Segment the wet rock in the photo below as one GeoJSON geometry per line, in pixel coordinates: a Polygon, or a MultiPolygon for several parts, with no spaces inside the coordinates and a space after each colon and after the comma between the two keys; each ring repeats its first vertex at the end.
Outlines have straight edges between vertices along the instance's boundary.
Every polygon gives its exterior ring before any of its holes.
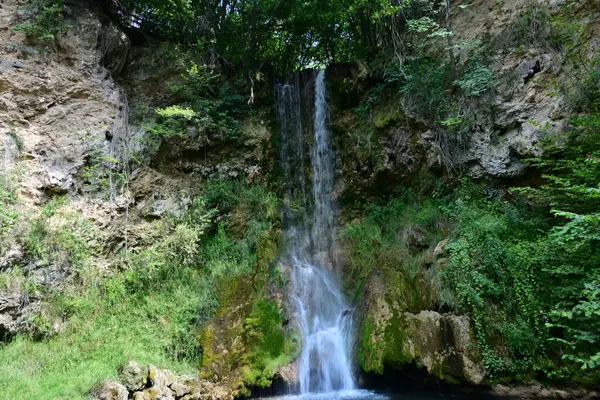
{"type": "Polygon", "coordinates": [[[466,316],[444,315],[431,311],[423,311],[418,314],[406,313],[404,326],[406,338],[403,344],[405,352],[411,356],[417,364],[426,368],[428,372],[442,378],[446,375],[463,379],[472,384],[482,384],[486,375],[484,369],[477,357],[475,339],[470,327],[470,319],[466,316]]]}
{"type": "Polygon", "coordinates": [[[477,343],[471,328],[469,317],[450,314],[443,314],[433,311],[416,311],[426,306],[431,307],[434,298],[421,299],[413,294],[431,293],[429,289],[419,286],[418,279],[412,282],[405,276],[383,271],[379,274],[373,275],[365,283],[358,312],[358,322],[361,327],[358,352],[360,365],[367,372],[383,372],[384,367],[400,368],[413,363],[435,377],[452,381],[457,380],[479,385],[485,382],[485,371],[477,355],[477,343]]]}
{"type": "Polygon", "coordinates": [[[277,373],[282,380],[287,384],[291,386],[299,385],[298,359],[289,364],[280,367],[277,373]]]}
{"type": "Polygon", "coordinates": [[[571,399],[595,399],[600,398],[600,392],[582,389],[564,388],[559,389],[550,387],[544,387],[538,383],[533,385],[525,386],[513,386],[497,385],[491,388],[494,395],[505,397],[527,399],[562,399],[566,400],[571,399]]]}
{"type": "Polygon", "coordinates": [[[128,400],[128,392],[124,385],[114,381],[106,380],[91,389],[89,393],[92,399],[97,400],[128,400]]]}

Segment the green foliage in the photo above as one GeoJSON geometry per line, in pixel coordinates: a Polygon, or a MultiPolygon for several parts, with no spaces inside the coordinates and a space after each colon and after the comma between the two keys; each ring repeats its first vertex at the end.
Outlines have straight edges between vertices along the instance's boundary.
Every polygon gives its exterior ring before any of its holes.
{"type": "Polygon", "coordinates": [[[423,119],[441,120],[445,116],[448,111],[448,103],[450,86],[452,81],[451,68],[449,64],[440,62],[440,60],[433,58],[426,57],[408,61],[408,64],[404,66],[405,72],[405,80],[400,90],[406,97],[407,108],[423,119]]]}
{"type": "Polygon", "coordinates": [[[404,344],[406,339],[405,322],[395,314],[387,325],[383,327],[379,324],[370,316],[366,316],[359,333],[357,360],[360,366],[365,372],[383,374],[386,366],[399,366],[412,361],[411,355],[405,352],[404,344]]]}
{"type": "Polygon", "coordinates": [[[597,67],[600,60],[600,55],[597,54],[590,59],[586,59],[580,49],[569,52],[566,57],[566,64],[570,70],[569,76],[559,83],[559,88],[564,95],[575,112],[594,113],[600,112],[600,72],[597,67]]]}
{"type": "Polygon", "coordinates": [[[26,241],[26,249],[29,256],[37,260],[42,260],[47,263],[54,264],[64,271],[83,268],[89,260],[91,253],[88,242],[92,236],[91,227],[81,216],[73,212],[63,212],[63,208],[66,204],[67,199],[62,197],[54,197],[41,211],[39,216],[31,221],[26,241]]]}
{"type": "Polygon", "coordinates": [[[534,165],[543,171],[546,183],[537,188],[529,188],[524,191],[534,199],[549,206],[556,217],[553,228],[548,233],[547,250],[555,255],[546,269],[548,283],[556,288],[553,293],[553,306],[549,314],[548,326],[552,335],[551,341],[564,345],[563,359],[577,362],[587,369],[597,369],[597,354],[600,350],[600,339],[597,334],[598,328],[594,314],[599,304],[596,288],[599,277],[596,266],[600,263],[600,185],[600,115],[595,113],[572,118],[572,131],[555,133],[547,136],[545,142],[546,151],[543,157],[531,160],[534,165]]]}
{"type": "Polygon", "coordinates": [[[193,322],[197,305],[203,301],[203,280],[190,270],[188,274],[171,278],[167,286],[151,293],[137,293],[128,291],[128,279],[126,274],[119,274],[111,278],[99,280],[90,280],[77,290],[55,295],[52,313],[55,317],[46,316],[47,320],[51,325],[56,321],[65,325],[65,330],[48,339],[36,341],[24,336],[20,336],[0,349],[0,382],[8,398],[57,398],[84,399],[88,389],[101,379],[115,377],[117,366],[129,358],[135,359],[142,363],[149,363],[170,368],[177,372],[192,373],[196,364],[187,357],[194,350],[181,350],[181,331],[193,336],[193,322]]]}
{"type": "Polygon", "coordinates": [[[80,173],[81,180],[95,191],[99,191],[104,198],[108,198],[126,185],[126,176],[123,171],[119,171],[119,163],[117,159],[109,154],[106,154],[101,151],[94,151],[89,155],[83,168],[80,173]]]}
{"type": "Polygon", "coordinates": [[[294,341],[286,339],[287,334],[282,328],[283,318],[276,303],[272,300],[261,299],[254,304],[252,312],[244,321],[243,334],[244,340],[249,348],[248,352],[244,357],[250,366],[249,371],[246,372],[245,381],[247,385],[255,385],[267,388],[271,383],[272,377],[278,367],[291,362],[297,351],[294,341]]]}
{"type": "Polygon", "coordinates": [[[462,89],[468,96],[479,96],[488,91],[495,86],[494,76],[488,67],[476,64],[474,66],[467,68],[463,76],[459,79],[454,81],[454,84],[462,89]]]}
{"type": "MultiPolygon", "coordinates": [[[[582,378],[573,365],[574,360],[589,369],[597,365],[597,278],[592,271],[597,256],[596,245],[598,228],[594,218],[588,218],[586,228],[581,230],[568,228],[563,232],[568,220],[555,229],[544,207],[526,201],[519,196],[510,200],[486,197],[486,187],[466,181],[447,195],[436,191],[424,201],[410,193],[400,194],[386,203],[367,208],[367,217],[346,227],[343,233],[351,248],[350,264],[344,277],[349,288],[358,294],[364,281],[374,272],[382,274],[389,297],[388,303],[412,312],[434,307],[472,316],[480,356],[490,377],[494,379],[529,379],[535,374],[555,379],[582,378]],[[434,246],[445,237],[450,240],[437,260],[431,256],[434,246]],[[582,258],[571,256],[585,250],[582,258]],[[570,264],[560,266],[569,259],[570,264]]],[[[381,357],[402,364],[405,356],[391,333],[380,329],[368,318],[361,328],[358,358],[362,366],[378,372],[383,366],[381,357]]],[[[591,375],[584,379],[589,382],[596,378],[591,375]]],[[[550,198],[562,198],[554,192],[550,198]]]]}
{"type": "Polygon", "coordinates": [[[182,108],[175,105],[176,106],[171,106],[156,110],[157,116],[167,119],[183,119],[188,121],[196,116],[196,112],[190,109],[186,108],[182,108]]]}
{"type": "Polygon", "coordinates": [[[447,245],[448,263],[443,272],[444,285],[449,289],[455,302],[454,308],[461,313],[472,312],[480,351],[487,370],[492,377],[513,376],[524,378],[535,366],[544,350],[545,337],[541,325],[540,316],[543,308],[541,274],[547,261],[547,255],[544,251],[543,228],[546,224],[542,212],[532,213],[520,203],[510,204],[484,198],[481,193],[482,188],[465,183],[463,187],[445,208],[446,215],[458,220],[459,224],[453,235],[454,239],[447,245]]]}
{"type": "Polygon", "coordinates": [[[551,19],[548,7],[531,0],[522,13],[518,15],[509,30],[510,38],[515,41],[510,45],[525,46],[529,46],[533,45],[538,47],[547,48],[555,47],[557,43],[555,37],[555,33],[552,28],[551,19]]]}
{"type": "MultiPolygon", "coordinates": [[[[183,216],[154,222],[148,234],[157,239],[153,244],[121,253],[114,261],[118,267],[104,273],[91,263],[93,235],[88,223],[70,212],[65,198],[56,198],[47,204],[32,222],[27,239],[27,252],[32,257],[75,268],[76,285],[68,285],[55,291],[41,287],[26,275],[17,279],[17,273],[0,280],[7,285],[31,285],[34,292],[44,291],[46,300],[42,308],[31,320],[35,336],[21,335],[0,349],[0,384],[8,397],[53,398],[83,399],[88,389],[99,380],[115,376],[117,366],[129,358],[190,374],[195,370],[202,355],[200,331],[204,323],[213,317],[220,306],[217,290],[221,281],[229,277],[247,277],[268,247],[264,238],[277,223],[277,198],[262,187],[236,182],[215,181],[208,184],[203,194],[196,198],[183,216]],[[220,196],[232,199],[227,204],[219,202],[220,196]],[[239,223],[253,228],[237,230],[239,223]]],[[[247,325],[256,382],[265,382],[279,363],[288,360],[292,351],[287,336],[282,349],[281,315],[271,300],[261,298],[263,292],[258,292],[255,308],[248,318],[247,325]]]]}
{"type": "Polygon", "coordinates": [[[7,133],[17,147],[18,151],[21,152],[24,150],[24,142],[20,135],[16,132],[16,131],[12,130],[7,133]]]}
{"type": "Polygon", "coordinates": [[[192,63],[182,76],[182,83],[173,85],[171,89],[178,104],[156,109],[156,121],[146,127],[149,134],[149,144],[156,150],[162,139],[170,137],[192,137],[201,142],[211,139],[235,139],[239,133],[240,121],[244,114],[245,106],[242,96],[238,94],[230,84],[221,80],[218,74],[214,71],[198,64],[192,63]]]}
{"type": "Polygon", "coordinates": [[[16,190],[17,186],[17,178],[15,174],[8,171],[2,173],[0,176],[0,238],[3,239],[0,243],[0,251],[5,251],[4,244],[9,242],[8,238],[9,234],[15,227],[19,217],[19,213],[16,209],[16,206],[18,199],[16,190]]]}
{"type": "Polygon", "coordinates": [[[443,236],[443,231],[445,224],[441,211],[437,203],[429,198],[420,202],[410,190],[394,198],[388,204],[374,204],[366,210],[368,217],[358,222],[352,223],[346,226],[342,234],[342,238],[348,241],[351,251],[350,264],[345,274],[344,278],[349,290],[357,291],[362,283],[372,271],[383,270],[391,270],[402,271],[408,280],[412,280],[420,270],[423,263],[423,255],[419,250],[435,245],[443,236]]]}
{"type": "Polygon", "coordinates": [[[409,21],[424,22],[426,16],[432,21],[441,9],[442,1],[404,1],[394,4],[387,1],[341,0],[328,1],[318,0],[281,2],[272,0],[249,1],[243,0],[215,4],[206,0],[190,2],[175,2],[164,0],[146,0],[142,1],[124,0],[112,5],[113,14],[125,25],[133,25],[148,34],[200,49],[206,59],[227,67],[242,66],[247,70],[265,69],[280,74],[285,74],[304,67],[362,59],[379,51],[386,52],[399,46],[398,35],[409,21]],[[137,22],[132,24],[132,16],[137,22]]]}
{"type": "Polygon", "coordinates": [[[42,44],[47,45],[51,44],[56,39],[56,35],[68,28],[63,22],[64,0],[28,0],[25,9],[32,17],[32,22],[18,25],[13,27],[13,30],[23,32],[29,39],[42,44]]]}
{"type": "Polygon", "coordinates": [[[382,160],[377,154],[378,128],[384,127],[389,121],[384,119],[385,124],[380,124],[376,110],[389,103],[388,108],[396,110],[396,119],[403,114],[424,124],[431,128],[441,163],[448,171],[453,172],[468,142],[468,136],[477,125],[483,126],[491,124],[491,108],[483,100],[497,85],[496,78],[490,68],[488,45],[478,40],[468,42],[452,43],[447,31],[429,18],[423,17],[413,25],[409,24],[408,43],[411,43],[401,61],[396,60],[387,67],[384,74],[385,83],[372,89],[355,110],[360,118],[359,130],[352,135],[357,143],[356,150],[358,157],[382,160]],[[455,53],[460,53],[464,61],[457,63],[455,53]]]}

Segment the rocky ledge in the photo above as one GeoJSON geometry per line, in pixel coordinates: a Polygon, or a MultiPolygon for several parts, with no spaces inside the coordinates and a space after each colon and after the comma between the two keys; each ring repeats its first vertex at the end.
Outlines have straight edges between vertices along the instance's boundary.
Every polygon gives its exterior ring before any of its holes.
{"type": "Polygon", "coordinates": [[[131,360],[119,367],[118,374],[118,380],[104,380],[91,389],[89,394],[93,400],[125,400],[129,399],[140,400],[231,400],[235,397],[230,391],[219,385],[193,376],[177,375],[168,370],[161,370],[151,364],[144,368],[135,361],[131,360]]]}

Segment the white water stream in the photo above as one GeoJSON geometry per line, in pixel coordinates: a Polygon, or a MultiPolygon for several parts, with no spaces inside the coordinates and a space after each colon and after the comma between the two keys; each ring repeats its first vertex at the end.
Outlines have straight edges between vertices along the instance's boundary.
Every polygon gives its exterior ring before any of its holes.
{"type": "Polygon", "coordinates": [[[352,310],[341,292],[339,280],[332,267],[335,263],[333,249],[335,232],[332,196],[333,178],[333,153],[331,149],[326,96],[325,71],[319,71],[314,78],[314,105],[313,128],[314,142],[311,147],[312,187],[310,193],[306,189],[303,131],[307,124],[303,124],[303,97],[297,80],[291,84],[279,85],[277,92],[277,112],[282,138],[281,160],[287,185],[286,196],[289,202],[298,202],[302,208],[312,208],[312,219],[305,213],[303,218],[298,218],[286,228],[289,261],[291,265],[291,297],[295,312],[295,318],[302,333],[302,350],[299,361],[299,372],[300,390],[302,394],[346,390],[352,390],[355,386],[352,370],[351,355],[352,331],[352,310]]]}

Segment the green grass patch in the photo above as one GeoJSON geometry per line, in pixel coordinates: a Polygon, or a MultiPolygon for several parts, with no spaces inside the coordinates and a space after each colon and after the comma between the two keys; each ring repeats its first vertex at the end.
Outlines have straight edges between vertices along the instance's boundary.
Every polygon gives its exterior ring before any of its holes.
{"type": "MultiPolygon", "coordinates": [[[[194,202],[184,217],[161,220],[154,225],[159,240],[152,246],[123,254],[114,260],[116,267],[107,273],[99,271],[94,264],[95,255],[82,239],[94,233],[86,224],[64,210],[68,202],[66,198],[52,200],[32,221],[23,241],[29,258],[45,260],[46,265],[56,264],[68,267],[70,284],[60,289],[51,289],[33,281],[27,274],[1,274],[0,280],[4,287],[18,285],[45,296],[41,309],[31,317],[32,334],[18,336],[0,348],[0,385],[6,398],[83,399],[90,387],[101,380],[115,376],[118,366],[130,358],[144,364],[151,363],[178,373],[192,373],[197,369],[202,356],[200,335],[204,323],[212,318],[219,308],[218,283],[231,278],[248,277],[260,265],[262,275],[268,275],[270,263],[277,252],[272,231],[278,226],[277,198],[262,187],[236,182],[211,182],[194,202]],[[226,205],[220,201],[221,196],[229,199],[226,205]]],[[[274,304],[261,298],[263,291],[250,286],[257,301],[255,309],[248,319],[248,328],[252,333],[253,365],[263,371],[274,369],[288,349],[282,327],[282,318],[274,304]]]]}

